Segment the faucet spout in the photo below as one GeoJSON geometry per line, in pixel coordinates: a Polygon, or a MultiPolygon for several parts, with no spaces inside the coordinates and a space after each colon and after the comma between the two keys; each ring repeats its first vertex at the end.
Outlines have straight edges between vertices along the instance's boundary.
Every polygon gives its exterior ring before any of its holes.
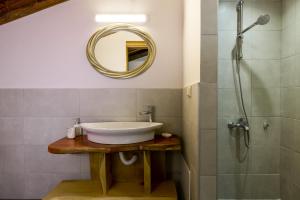
{"type": "Polygon", "coordinates": [[[147,115],[148,117],[148,119],[150,123],[153,122],[154,108],[154,106],[148,105],[146,110],[144,111],[139,112],[140,115],[147,115]]]}

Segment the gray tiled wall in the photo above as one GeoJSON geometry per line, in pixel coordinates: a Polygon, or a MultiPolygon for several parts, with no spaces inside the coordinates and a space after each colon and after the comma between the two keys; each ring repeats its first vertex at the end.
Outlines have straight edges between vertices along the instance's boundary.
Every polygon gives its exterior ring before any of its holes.
{"type": "Polygon", "coordinates": [[[218,8],[219,0],[202,0],[201,3],[201,67],[200,65],[201,77],[199,87],[199,124],[200,122],[199,135],[200,144],[199,153],[199,171],[199,189],[200,195],[198,199],[203,200],[215,200],[217,197],[217,185],[216,181],[217,163],[217,110],[218,106],[217,97],[218,54],[218,8]]]}
{"type": "MultiPolygon", "coordinates": [[[[216,200],[216,183],[217,161],[216,157],[217,151],[217,139],[216,135],[217,123],[217,90],[216,83],[212,83],[200,82],[200,136],[200,190],[200,200],[216,200]]],[[[217,48],[217,46],[213,46],[212,48],[217,48]]],[[[217,65],[214,66],[216,69],[217,65]]]]}
{"type": "Polygon", "coordinates": [[[241,66],[241,76],[245,102],[245,106],[249,117],[251,129],[251,148],[247,151],[244,146],[243,136],[236,132],[232,132],[228,130],[227,125],[228,121],[236,121],[241,115],[241,111],[239,99],[239,94],[235,87],[234,77],[236,73],[233,69],[233,63],[231,59],[231,51],[234,47],[236,31],[236,0],[220,0],[219,11],[219,29],[218,90],[218,198],[223,199],[238,199],[242,198],[249,199],[278,199],[280,196],[280,180],[279,175],[280,171],[279,167],[280,163],[280,132],[281,128],[280,107],[281,91],[280,87],[281,33],[281,0],[275,0],[245,1],[244,8],[244,27],[253,23],[260,14],[270,14],[271,20],[267,25],[255,27],[244,35],[244,59],[241,66]],[[263,122],[269,123],[270,127],[266,130],[263,129],[263,122]]]}
{"type": "Polygon", "coordinates": [[[300,105],[299,101],[300,93],[300,79],[299,74],[300,70],[299,61],[300,51],[299,47],[300,41],[300,26],[299,22],[300,16],[300,2],[296,0],[283,0],[282,3],[283,10],[282,37],[281,43],[282,47],[281,60],[281,112],[282,119],[281,122],[282,126],[281,131],[281,149],[280,154],[281,164],[280,171],[281,175],[280,179],[281,191],[281,200],[292,200],[300,198],[300,175],[299,171],[300,165],[300,150],[299,146],[300,138],[300,105]]]}
{"type": "MultiPolygon", "coordinates": [[[[83,122],[106,121],[134,121],[147,120],[139,116],[138,112],[142,110],[144,105],[152,104],[156,109],[155,120],[165,123],[164,130],[180,135],[182,130],[182,89],[0,89],[0,178],[0,198],[4,199],[41,198],[52,188],[59,182],[64,179],[82,179],[89,178],[89,163],[87,154],[77,155],[55,155],[47,152],[47,145],[52,142],[65,136],[67,128],[72,127],[77,116],[81,118],[83,122]]],[[[180,173],[179,169],[173,168],[169,165],[171,175],[180,173]]],[[[176,163],[176,157],[172,156],[171,161],[176,163]]]]}

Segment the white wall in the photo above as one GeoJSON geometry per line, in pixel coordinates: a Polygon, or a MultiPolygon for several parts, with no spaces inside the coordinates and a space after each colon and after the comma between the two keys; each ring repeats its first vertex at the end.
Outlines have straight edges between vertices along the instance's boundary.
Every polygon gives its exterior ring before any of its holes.
{"type": "Polygon", "coordinates": [[[71,0],[53,7],[4,25],[0,26],[0,88],[182,88],[182,5],[181,0],[75,0],[71,0]],[[135,78],[124,80],[118,80],[105,77],[94,70],[90,65],[87,60],[85,52],[86,44],[90,36],[102,26],[93,21],[96,13],[146,13],[149,17],[149,21],[143,26],[153,37],[157,45],[157,57],[154,63],[150,69],[141,75],[135,78]]]}
{"type": "Polygon", "coordinates": [[[184,20],[183,25],[184,23],[183,34],[183,75],[184,73],[183,80],[183,85],[188,86],[198,82],[200,82],[200,12],[200,0],[184,0],[184,20]]]}

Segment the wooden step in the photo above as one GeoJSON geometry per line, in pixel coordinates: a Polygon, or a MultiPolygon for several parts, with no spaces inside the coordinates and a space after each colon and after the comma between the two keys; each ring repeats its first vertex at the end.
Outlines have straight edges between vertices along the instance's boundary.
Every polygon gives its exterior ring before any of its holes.
{"type": "Polygon", "coordinates": [[[174,182],[170,181],[166,181],[159,184],[154,188],[153,187],[152,193],[148,194],[144,192],[144,186],[136,182],[132,182],[114,183],[106,194],[103,194],[100,182],[88,180],[70,180],[68,181],[63,181],[46,196],[42,200],[177,200],[176,188],[174,182]]]}

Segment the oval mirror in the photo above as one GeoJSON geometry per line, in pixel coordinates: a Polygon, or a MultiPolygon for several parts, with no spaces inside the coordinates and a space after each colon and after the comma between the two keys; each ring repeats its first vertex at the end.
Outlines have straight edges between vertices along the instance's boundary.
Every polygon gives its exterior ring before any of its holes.
{"type": "Polygon", "coordinates": [[[154,42],[149,34],[134,26],[126,24],[119,24],[107,26],[94,33],[90,39],[87,46],[87,56],[89,61],[94,68],[99,72],[106,76],[113,78],[128,78],[136,76],[142,73],[148,69],[152,64],[154,60],[156,51],[154,42]]]}

